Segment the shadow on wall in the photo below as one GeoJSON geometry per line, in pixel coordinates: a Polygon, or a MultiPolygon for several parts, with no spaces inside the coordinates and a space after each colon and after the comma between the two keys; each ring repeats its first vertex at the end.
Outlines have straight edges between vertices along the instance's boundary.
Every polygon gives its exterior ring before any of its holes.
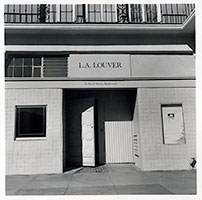
{"type": "Polygon", "coordinates": [[[74,90],[70,89],[66,89],[63,93],[64,119],[64,134],[63,155],[64,163],[63,167],[65,171],[73,166],[77,167],[82,165],[82,149],[81,126],[81,116],[84,111],[91,106],[94,105],[94,117],[95,141],[96,165],[106,164],[105,133],[105,122],[108,121],[112,122],[131,121],[133,120],[133,116],[137,89],[121,89],[107,90],[99,89],[95,90],[87,89],[80,89],[74,90]]]}

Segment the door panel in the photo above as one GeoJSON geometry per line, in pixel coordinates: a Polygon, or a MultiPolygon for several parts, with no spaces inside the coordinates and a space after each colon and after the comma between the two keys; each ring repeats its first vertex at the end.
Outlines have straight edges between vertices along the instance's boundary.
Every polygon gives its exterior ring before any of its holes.
{"type": "Polygon", "coordinates": [[[183,144],[185,139],[184,134],[184,127],[182,111],[182,106],[165,106],[163,107],[162,108],[163,122],[164,140],[165,144],[183,144]]]}
{"type": "Polygon", "coordinates": [[[105,122],[106,148],[106,163],[132,163],[133,161],[133,155],[132,136],[132,121],[117,122],[113,121],[114,122],[105,122]]]}
{"type": "MultiPolygon", "coordinates": [[[[95,147],[94,130],[94,105],[91,106],[91,107],[86,110],[82,113],[82,156],[83,166],[95,166],[95,147]]],[[[91,103],[93,104],[92,100],[91,103]]]]}
{"type": "Polygon", "coordinates": [[[66,165],[73,166],[93,166],[95,165],[95,161],[94,134],[94,100],[93,98],[90,98],[86,99],[78,99],[69,101],[68,105],[66,122],[67,126],[67,130],[66,135],[67,133],[66,142],[66,148],[65,152],[67,156],[67,161],[66,165]]]}

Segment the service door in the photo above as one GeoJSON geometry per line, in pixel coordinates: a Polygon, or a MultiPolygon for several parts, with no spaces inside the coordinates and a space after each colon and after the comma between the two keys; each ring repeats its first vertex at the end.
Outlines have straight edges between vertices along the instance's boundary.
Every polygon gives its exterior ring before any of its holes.
{"type": "Polygon", "coordinates": [[[81,120],[82,122],[82,162],[83,166],[95,166],[95,145],[94,126],[94,103],[93,99],[88,99],[90,100],[84,100],[89,102],[87,104],[91,106],[86,109],[86,110],[82,112],[81,120]]]}

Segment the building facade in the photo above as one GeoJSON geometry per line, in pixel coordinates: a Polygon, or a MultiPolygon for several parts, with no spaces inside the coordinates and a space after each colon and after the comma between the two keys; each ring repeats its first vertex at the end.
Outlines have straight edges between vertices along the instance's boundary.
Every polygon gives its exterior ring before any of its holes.
{"type": "Polygon", "coordinates": [[[102,4],[54,5],[44,4],[30,5],[5,5],[4,19],[5,23],[5,76],[6,150],[6,174],[62,173],[73,167],[84,166],[96,166],[111,163],[133,163],[142,170],[180,170],[191,169],[190,163],[196,156],[195,68],[195,4],[102,4]]]}

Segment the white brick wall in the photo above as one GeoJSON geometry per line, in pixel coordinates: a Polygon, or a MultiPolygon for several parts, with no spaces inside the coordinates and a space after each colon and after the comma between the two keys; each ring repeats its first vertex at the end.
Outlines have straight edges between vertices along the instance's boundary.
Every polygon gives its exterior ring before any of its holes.
{"type": "Polygon", "coordinates": [[[141,141],[141,152],[142,170],[171,170],[190,169],[189,161],[191,157],[196,157],[196,127],[195,104],[195,89],[193,88],[139,88],[137,94],[139,117],[139,124],[141,141]],[[161,104],[175,104],[177,103],[181,103],[183,108],[183,114],[184,116],[186,144],[178,145],[169,145],[163,144],[162,122],[161,115],[161,104]]]}
{"type": "Polygon", "coordinates": [[[6,162],[6,174],[26,174],[49,173],[62,173],[62,107],[62,89],[6,89],[5,93],[6,97],[5,101],[6,107],[6,162]],[[15,105],[47,105],[46,118],[47,116],[46,127],[46,139],[30,140],[31,139],[23,140],[14,140],[15,130],[14,131],[15,117],[15,105]]]}
{"type": "MultiPolygon", "coordinates": [[[[62,146],[63,142],[62,125],[62,89],[6,89],[6,98],[5,102],[6,106],[6,174],[25,174],[48,173],[58,173],[62,172],[62,146]],[[47,110],[46,139],[32,140],[14,140],[15,108],[16,105],[47,105],[47,110]]],[[[139,149],[140,159],[135,159],[136,163],[144,170],[167,170],[190,169],[189,162],[191,157],[196,157],[196,128],[195,105],[195,88],[139,88],[137,91],[137,99],[134,118],[134,134],[139,133],[139,149]],[[175,104],[177,103],[182,103],[183,109],[185,128],[186,144],[180,145],[167,145],[163,144],[162,124],[161,113],[161,104],[175,104]]]]}
{"type": "Polygon", "coordinates": [[[140,133],[140,129],[139,114],[138,99],[136,99],[134,111],[133,122],[133,149],[134,157],[134,161],[137,167],[142,168],[141,152],[140,141],[141,140],[140,133]],[[136,146],[134,139],[137,138],[137,144],[136,146]],[[139,157],[138,157],[134,154],[137,154],[137,152],[139,157]],[[137,137],[134,137],[134,135],[137,135],[137,137]]]}

